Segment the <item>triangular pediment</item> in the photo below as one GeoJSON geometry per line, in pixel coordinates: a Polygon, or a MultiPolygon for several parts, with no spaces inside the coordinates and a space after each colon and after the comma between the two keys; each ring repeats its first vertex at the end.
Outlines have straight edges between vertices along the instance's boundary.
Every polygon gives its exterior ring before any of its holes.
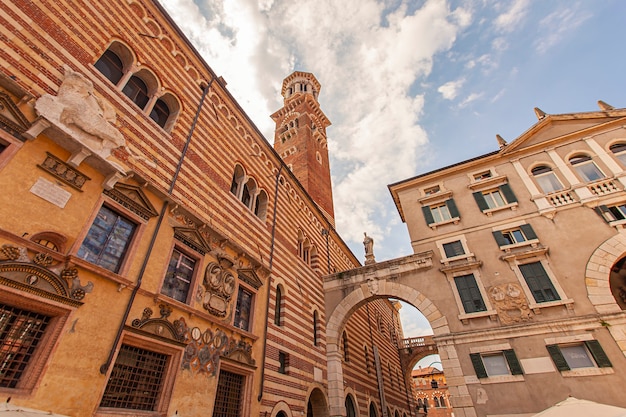
{"type": "Polygon", "coordinates": [[[30,126],[29,121],[11,99],[9,95],[3,92],[0,92],[0,127],[18,139],[23,140],[22,135],[30,126]]]}
{"type": "Polygon", "coordinates": [[[112,190],[104,190],[104,194],[108,196],[146,220],[150,218],[159,215],[140,187],[122,183],[117,183],[112,190]]]}
{"type": "Polygon", "coordinates": [[[242,280],[256,289],[258,289],[263,285],[263,281],[259,277],[254,269],[238,269],[238,277],[242,280]]]}
{"type": "Polygon", "coordinates": [[[188,228],[176,227],[174,228],[175,234],[175,238],[182,242],[189,247],[203,255],[210,251],[210,246],[202,236],[196,229],[188,228]]]}
{"type": "Polygon", "coordinates": [[[504,147],[501,153],[506,154],[535,146],[547,146],[551,141],[560,140],[569,136],[590,134],[595,130],[600,130],[606,125],[621,119],[626,119],[626,110],[622,109],[609,111],[581,113],[558,115],[547,115],[542,119],[513,141],[504,147]]]}

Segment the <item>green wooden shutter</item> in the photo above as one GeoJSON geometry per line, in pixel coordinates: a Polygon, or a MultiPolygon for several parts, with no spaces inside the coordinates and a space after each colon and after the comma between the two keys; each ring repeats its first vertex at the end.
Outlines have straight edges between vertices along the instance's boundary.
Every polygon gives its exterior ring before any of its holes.
{"type": "Polygon", "coordinates": [[[519,227],[522,231],[527,240],[530,240],[537,239],[537,236],[534,231],[530,224],[524,224],[519,227]]]}
{"type": "Polygon", "coordinates": [[[499,187],[499,189],[502,193],[506,199],[507,203],[513,203],[518,201],[509,184],[507,183],[499,187]]]}
{"type": "Polygon", "coordinates": [[[422,208],[423,214],[425,218],[427,224],[429,225],[434,223],[434,219],[432,215],[431,210],[429,206],[423,206],[422,208]]]}
{"type": "Polygon", "coordinates": [[[478,378],[487,378],[488,376],[486,370],[482,361],[481,355],[477,353],[473,354],[470,354],[470,358],[475,371],[478,378]]]}
{"type": "Polygon", "coordinates": [[[584,341],[586,346],[593,356],[596,363],[600,368],[605,367],[613,367],[608,357],[597,340],[584,341]]]}
{"type": "Polygon", "coordinates": [[[564,371],[571,370],[560,350],[558,345],[547,345],[546,347],[555,365],[559,371],[564,371]]]}
{"type": "Polygon", "coordinates": [[[489,209],[489,207],[486,201],[482,192],[475,192],[474,191],[473,196],[478,206],[481,211],[484,211],[489,209]]]}
{"type": "Polygon", "coordinates": [[[447,199],[445,203],[449,210],[450,214],[452,218],[460,217],[460,215],[455,203],[453,199],[447,199]]]}
{"type": "Polygon", "coordinates": [[[601,205],[593,209],[605,222],[609,223],[610,221],[609,219],[614,217],[610,212],[609,208],[605,205],[601,205]]]}
{"type": "Polygon", "coordinates": [[[504,246],[508,244],[509,243],[505,240],[501,231],[493,231],[492,233],[499,247],[500,246],[504,246]]]}
{"type": "Polygon", "coordinates": [[[522,375],[523,371],[519,362],[513,349],[509,349],[503,351],[504,356],[507,361],[510,370],[512,375],[522,375]]]}

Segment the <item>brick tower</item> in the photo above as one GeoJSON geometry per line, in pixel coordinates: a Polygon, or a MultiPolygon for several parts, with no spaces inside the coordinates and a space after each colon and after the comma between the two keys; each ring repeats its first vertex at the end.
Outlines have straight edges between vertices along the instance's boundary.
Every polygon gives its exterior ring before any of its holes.
{"type": "Polygon", "coordinates": [[[313,74],[305,72],[295,71],[283,81],[281,94],[284,98],[284,104],[282,108],[271,115],[276,124],[274,147],[293,172],[308,193],[325,214],[328,220],[334,225],[334,213],[327,141],[326,129],[331,123],[321,110],[317,99],[321,86],[313,74]]]}

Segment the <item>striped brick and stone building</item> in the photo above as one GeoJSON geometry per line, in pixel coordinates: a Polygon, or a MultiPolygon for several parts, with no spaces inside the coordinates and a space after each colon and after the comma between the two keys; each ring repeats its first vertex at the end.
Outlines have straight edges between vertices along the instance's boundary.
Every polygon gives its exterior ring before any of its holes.
{"type": "MultiPolygon", "coordinates": [[[[0,392],[1,411],[34,409],[69,416],[329,416],[328,361],[323,276],[361,266],[335,229],[326,128],[331,124],[316,101],[322,87],[312,74],[297,71],[286,78],[281,89],[285,106],[273,114],[277,132],[271,146],[226,88],[226,81],[215,74],[156,1],[136,0],[105,2],[44,0],[29,2],[8,0],[0,6],[0,245],[0,392]]],[[[405,417],[412,413],[410,394],[396,348],[402,336],[397,303],[381,298],[359,308],[344,325],[341,342],[344,376],[340,405],[333,415],[405,417]]]]}

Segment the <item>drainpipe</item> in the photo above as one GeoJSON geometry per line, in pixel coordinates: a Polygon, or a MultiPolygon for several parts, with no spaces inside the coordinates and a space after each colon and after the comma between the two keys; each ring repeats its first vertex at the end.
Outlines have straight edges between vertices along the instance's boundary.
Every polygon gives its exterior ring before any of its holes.
{"type": "Polygon", "coordinates": [[[263,396],[265,372],[265,363],[267,348],[267,329],[268,325],[267,321],[269,316],[270,295],[271,291],[273,260],[275,244],[276,222],[278,199],[278,190],[279,180],[284,164],[281,163],[281,165],[276,176],[275,182],[273,215],[272,222],[271,243],[268,268],[269,270],[269,276],[266,301],[265,324],[263,335],[263,351],[261,361],[261,376],[257,401],[260,402],[263,396]]]}
{"type": "MultiPolygon", "coordinates": [[[[106,375],[111,365],[118,344],[121,338],[122,333],[131,310],[136,295],[142,284],[142,280],[156,240],[159,231],[169,203],[166,199],[163,205],[154,231],[151,238],[147,252],[145,256],[134,288],[128,302],[122,319],[107,359],[105,363],[100,366],[100,374],[106,375]]],[[[180,157],[168,191],[168,195],[172,194],[184,160],[202,108],[207,94],[215,78],[214,76],[204,89],[193,121],[180,157]]]]}

